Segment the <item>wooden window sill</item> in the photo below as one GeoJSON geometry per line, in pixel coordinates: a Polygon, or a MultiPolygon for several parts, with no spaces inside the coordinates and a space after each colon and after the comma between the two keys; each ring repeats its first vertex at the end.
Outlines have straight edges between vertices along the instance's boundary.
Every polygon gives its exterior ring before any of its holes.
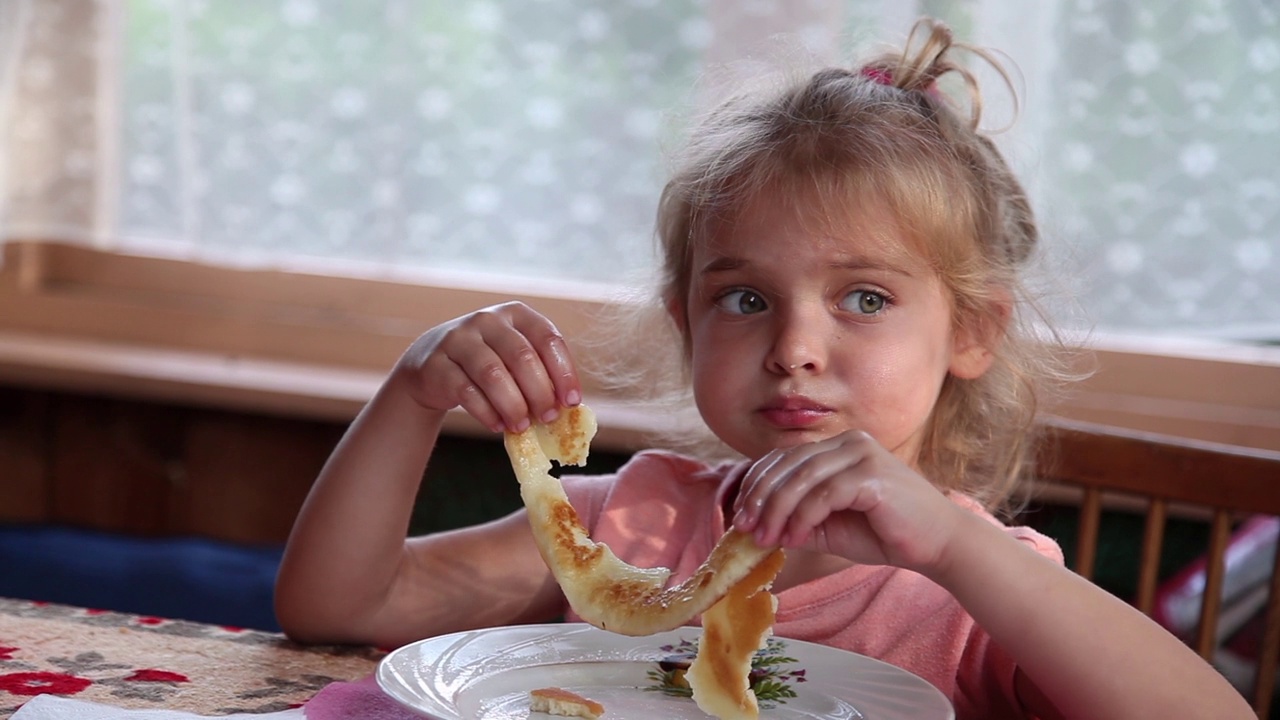
{"type": "MultiPolygon", "coordinates": [[[[107,395],[168,403],[344,423],[351,421],[385,378],[383,371],[237,356],[207,352],[169,350],[83,338],[59,337],[0,331],[0,383],[98,395],[107,395]]],[[[592,447],[626,453],[644,447],[647,433],[658,427],[662,419],[603,397],[587,397],[601,428],[592,447]]],[[[447,415],[444,429],[447,433],[477,437],[493,437],[492,433],[459,409],[447,415]]]]}
{"type": "MultiPolygon", "coordinates": [[[[454,277],[408,280],[343,277],[291,270],[245,270],[40,241],[5,242],[0,277],[0,381],[338,421],[354,418],[402,351],[422,331],[471,310],[512,299],[524,300],[548,316],[573,343],[607,304],[601,289],[568,284],[490,282],[454,277]]],[[[1280,347],[1244,347],[1182,341],[1098,337],[1094,343],[1097,372],[1075,390],[1059,413],[1069,418],[1262,449],[1280,450],[1280,347]]],[[[600,419],[599,446],[627,452],[645,446],[647,434],[667,420],[587,386],[585,394],[600,419]]],[[[479,436],[488,432],[458,411],[447,419],[448,432],[479,436]]]]}

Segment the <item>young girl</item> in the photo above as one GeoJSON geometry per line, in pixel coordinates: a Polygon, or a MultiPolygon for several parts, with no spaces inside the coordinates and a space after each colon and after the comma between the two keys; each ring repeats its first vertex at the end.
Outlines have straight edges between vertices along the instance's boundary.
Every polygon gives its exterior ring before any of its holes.
{"type": "MultiPolygon", "coordinates": [[[[641,452],[614,476],[566,476],[566,489],[592,535],[633,565],[672,567],[674,582],[686,577],[730,524],[789,551],[773,589],[779,602],[774,634],[829,644],[885,660],[924,677],[949,696],[960,718],[1251,718],[1241,695],[1187,647],[1130,607],[1064,568],[1056,544],[1029,529],[1004,527],[988,511],[1007,496],[1028,450],[1045,344],[1019,333],[1019,269],[1031,252],[1037,234],[1024,193],[995,148],[977,129],[978,97],[973,77],[951,60],[954,45],[946,27],[925,20],[905,50],[854,70],[825,69],[771,95],[732,97],[698,125],[661,199],[658,228],[665,259],[662,301],[679,335],[697,409],[711,431],[745,461],[710,464],[669,452],[641,452]],[[937,82],[948,74],[963,81],[973,112],[957,112],[937,82]]],[[[405,540],[411,506],[446,411],[459,406],[496,432],[521,430],[581,401],[581,383],[565,342],[550,322],[525,305],[513,303],[478,311],[430,330],[413,343],[333,453],[300,514],[279,572],[277,610],[284,630],[299,640],[396,644],[469,628],[551,620],[568,612],[559,587],[538,554],[523,510],[483,525],[405,540]]]]}

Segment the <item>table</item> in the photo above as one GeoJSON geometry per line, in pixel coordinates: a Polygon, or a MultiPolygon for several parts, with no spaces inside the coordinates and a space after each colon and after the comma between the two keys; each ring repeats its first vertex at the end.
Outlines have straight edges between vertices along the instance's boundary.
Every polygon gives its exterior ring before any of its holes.
{"type": "Polygon", "coordinates": [[[303,646],[275,633],[29,601],[0,598],[0,718],[7,718],[36,694],[50,693],[126,708],[160,708],[209,715],[274,712],[302,705],[320,689],[336,681],[355,681],[370,675],[386,652],[372,647],[303,646]]]}

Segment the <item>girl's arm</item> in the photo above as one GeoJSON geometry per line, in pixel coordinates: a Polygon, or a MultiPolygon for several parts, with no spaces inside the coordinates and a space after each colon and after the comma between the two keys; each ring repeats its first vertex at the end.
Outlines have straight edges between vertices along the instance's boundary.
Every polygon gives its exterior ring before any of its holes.
{"type": "Polygon", "coordinates": [[[291,637],[308,642],[350,642],[394,645],[437,634],[481,626],[552,618],[559,607],[559,588],[540,559],[523,511],[483,525],[406,540],[413,503],[447,410],[461,406],[494,431],[527,427],[530,416],[543,417],[580,398],[577,378],[560,338],[551,323],[525,306],[513,303],[470,314],[429,331],[412,344],[336,447],[306,499],[288,541],[276,583],[276,613],[282,627],[291,637]]]}
{"type": "Polygon", "coordinates": [[[1032,688],[1019,688],[1027,706],[1041,718],[1200,718],[1220,720],[1255,717],[1246,701],[1220,674],[1173,635],[1129,605],[1066,568],[1041,555],[982,518],[957,508],[956,531],[939,563],[926,574],[950,591],[992,638],[1012,656],[1032,688]]]}
{"type": "Polygon", "coordinates": [[[1124,602],[1020,542],[984,518],[962,508],[865,433],[847,432],[837,437],[772,453],[758,460],[744,478],[733,525],[743,531],[754,532],[758,543],[803,547],[870,564],[889,564],[918,571],[951,592],[992,639],[1009,653],[1020,670],[1019,693],[1027,707],[1041,718],[1078,720],[1192,718],[1223,720],[1253,718],[1249,705],[1224,677],[1174,636],[1124,602]]]}

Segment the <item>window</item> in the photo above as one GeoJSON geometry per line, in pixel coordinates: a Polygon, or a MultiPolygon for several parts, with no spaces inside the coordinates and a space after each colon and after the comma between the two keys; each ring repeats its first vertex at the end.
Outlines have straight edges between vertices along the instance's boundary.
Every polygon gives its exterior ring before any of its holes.
{"type": "MultiPolygon", "coordinates": [[[[0,4],[0,241],[53,241],[87,246],[34,253],[14,242],[5,254],[14,294],[0,311],[0,327],[76,333],[191,349],[302,359],[300,348],[333,354],[332,361],[382,369],[396,348],[443,313],[516,291],[555,305],[568,321],[651,268],[651,219],[663,175],[662,147],[678,137],[680,112],[698,107],[713,79],[756,67],[789,46],[828,62],[842,62],[870,43],[898,37],[921,12],[943,17],[966,39],[1007,52],[1026,81],[1020,117],[1000,141],[1034,195],[1057,288],[1049,290],[1080,299],[1083,313],[1063,315],[1097,331],[1123,357],[1216,359],[1233,367],[1280,367],[1266,348],[1196,351],[1170,337],[1268,344],[1280,342],[1280,193],[1269,148],[1280,147],[1280,20],[1274,7],[1256,0],[1179,0],[1157,6],[1113,0],[818,0],[800,3],[783,0],[543,0],[527,3],[396,0],[336,4],[305,0],[107,0],[20,0],[0,4]],[[288,342],[287,319],[345,327],[377,327],[361,350],[333,348],[335,338],[288,342]],[[121,313],[109,323],[64,300],[71,289],[121,313]],[[1112,332],[1165,338],[1133,346],[1109,338],[1112,332]],[[155,264],[104,260],[112,254],[157,256],[155,264]],[[178,317],[180,311],[203,315],[217,332],[178,317]],[[64,295],[35,305],[35,291],[64,295]]],[[[1102,395],[1166,398],[1179,377],[1137,370],[1138,386],[1113,376],[1102,395]]],[[[1250,376],[1249,426],[1280,437],[1280,410],[1256,391],[1267,376],[1250,376]]],[[[1011,118],[993,78],[985,78],[993,126],[1011,118]]],[[[1174,413],[1204,416],[1216,399],[1196,396],[1174,413]]]]}
{"type": "Polygon", "coordinates": [[[1048,232],[1063,239],[1073,276],[1089,279],[1083,288],[1089,314],[1105,329],[1280,343],[1280,212],[1280,178],[1275,171],[1277,152],[1264,149],[1280,147],[1280,9],[1269,3],[1180,1],[1160,4],[1071,0],[1061,3],[1049,40],[1056,58],[1046,75],[1053,109],[1046,115],[1039,159],[1044,180],[1041,206],[1048,208],[1048,232]]]}
{"type": "Polygon", "coordinates": [[[685,106],[711,55],[731,60],[775,32],[790,32],[833,60],[842,30],[875,2],[816,3],[801,12],[785,3],[755,3],[749,12],[724,2],[589,2],[558,0],[524,3],[399,0],[339,4],[300,0],[201,2],[186,0],[119,0],[88,8],[56,0],[11,7],[18,27],[11,126],[15,135],[35,133],[40,156],[23,158],[17,148],[5,227],[8,235],[87,237],[103,245],[181,253],[194,259],[240,265],[321,260],[338,271],[362,268],[382,273],[425,268],[619,283],[652,266],[651,220],[663,179],[661,148],[676,131],[671,113],[685,106]],[[95,173],[92,192],[70,194],[23,179],[27,166],[53,163],[52,173],[95,173]],[[64,119],[61,134],[37,128],[48,113],[64,119]]]}

